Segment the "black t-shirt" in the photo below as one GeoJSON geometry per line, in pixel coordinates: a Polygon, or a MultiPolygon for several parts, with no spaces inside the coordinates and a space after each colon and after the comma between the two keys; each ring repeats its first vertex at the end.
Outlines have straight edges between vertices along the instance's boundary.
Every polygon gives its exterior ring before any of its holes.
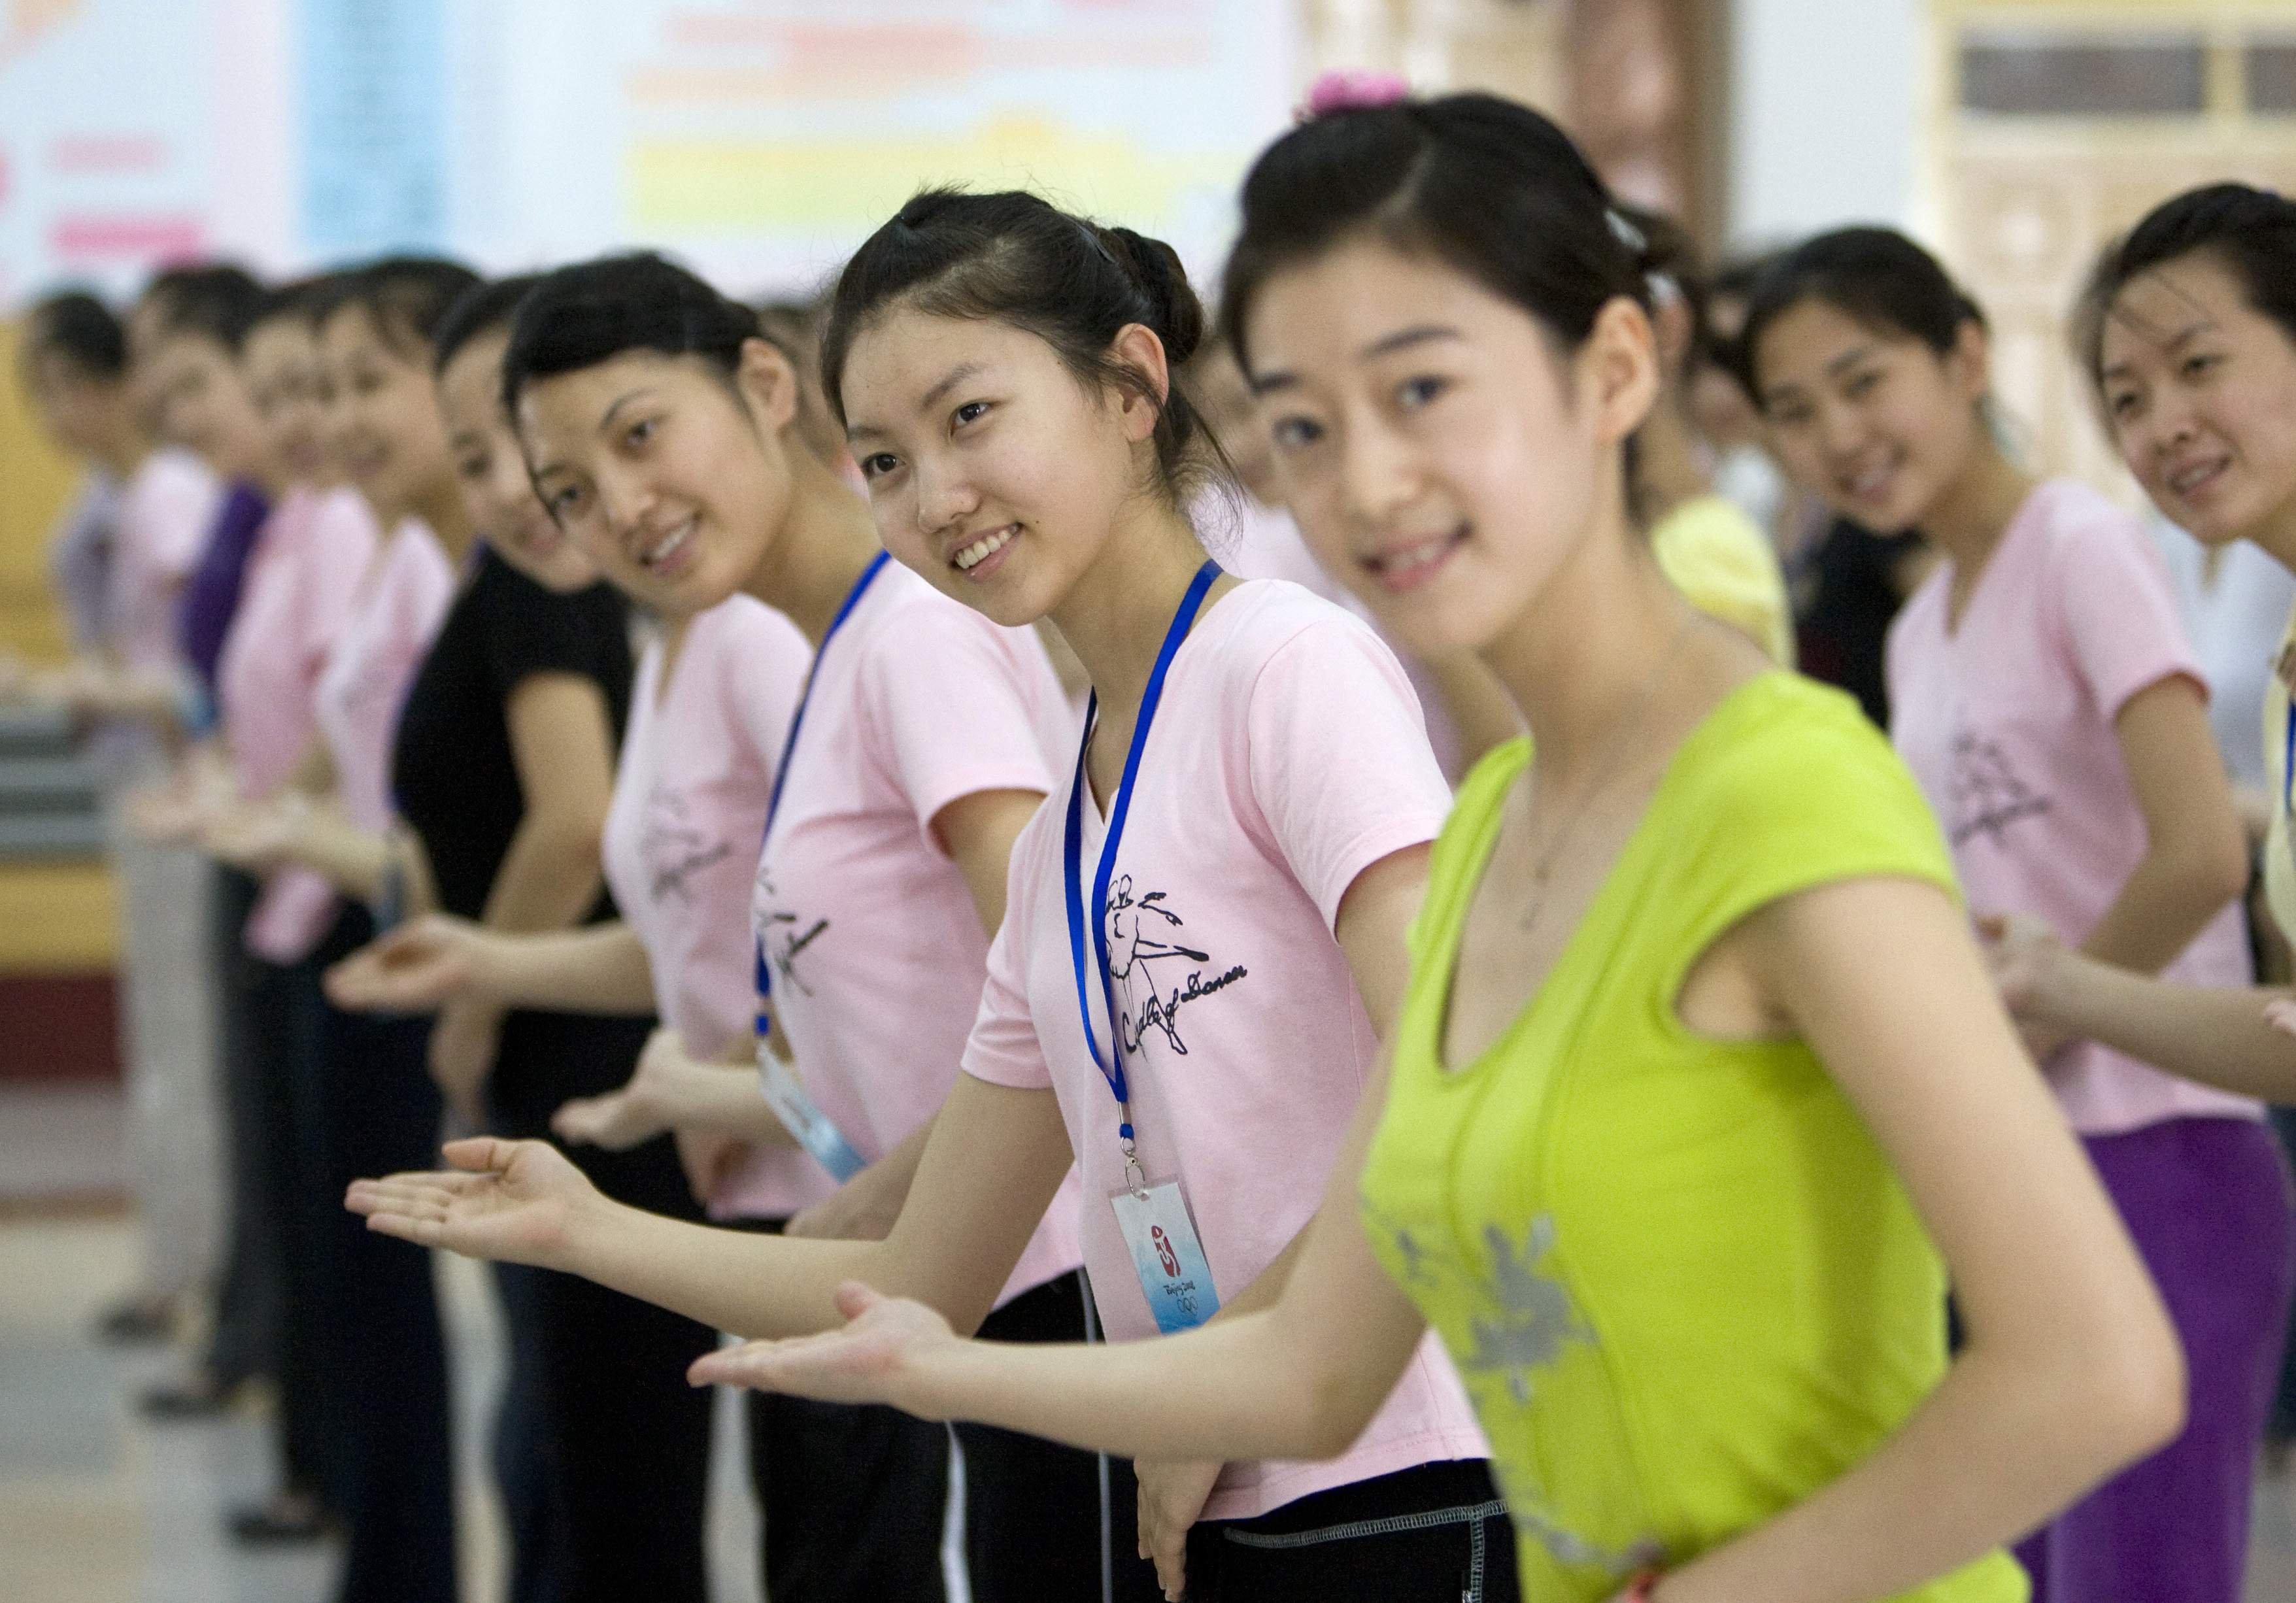
{"type": "MultiPolygon", "coordinates": [[[[482,546],[473,578],[455,600],[407,695],[394,752],[393,778],[398,812],[423,842],[446,912],[478,919],[526,809],[505,719],[508,699],[523,680],[541,673],[571,674],[594,680],[604,694],[617,740],[627,716],[632,673],[627,609],[619,593],[602,583],[570,596],[547,592],[482,546]]],[[[590,920],[612,916],[611,900],[603,895],[590,920]]]]}
{"type": "Polygon", "coordinates": [[[1849,691],[1858,699],[1870,719],[1886,731],[1889,716],[1884,666],[1886,634],[1905,600],[1898,586],[1903,564],[1921,548],[1922,537],[1917,532],[1883,537],[1844,519],[1833,522],[1797,564],[1794,578],[1798,667],[1807,675],[1849,691]]]}

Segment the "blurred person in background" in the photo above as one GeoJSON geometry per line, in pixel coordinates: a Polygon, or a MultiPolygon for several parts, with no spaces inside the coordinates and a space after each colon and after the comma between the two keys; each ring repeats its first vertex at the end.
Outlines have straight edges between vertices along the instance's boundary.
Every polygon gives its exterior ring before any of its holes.
{"type": "MultiPolygon", "coordinates": [[[[217,1186],[213,994],[207,981],[209,871],[193,853],[145,842],[128,825],[130,797],[164,773],[192,703],[176,629],[177,605],[213,525],[223,491],[215,475],[188,449],[158,443],[152,370],[131,362],[125,330],[101,302],[86,293],[61,293],[33,307],[21,346],[22,376],[37,410],[63,447],[91,465],[91,485],[68,519],[55,558],[78,651],[69,667],[37,671],[0,664],[0,690],[67,714],[89,733],[84,748],[102,788],[107,852],[119,889],[119,1009],[128,1100],[129,1175],[143,1232],[144,1255],[136,1289],[100,1317],[99,1330],[114,1340],[156,1340],[168,1337],[212,1271],[216,1243],[217,1186]]],[[[138,311],[149,319],[167,299],[164,280],[147,293],[138,311]]]]}

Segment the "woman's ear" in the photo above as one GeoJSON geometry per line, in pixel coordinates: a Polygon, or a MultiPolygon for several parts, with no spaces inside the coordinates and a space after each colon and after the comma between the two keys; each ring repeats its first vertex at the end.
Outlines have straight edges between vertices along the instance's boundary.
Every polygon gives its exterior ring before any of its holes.
{"type": "Polygon", "coordinates": [[[767,431],[778,434],[794,421],[799,405],[799,378],[788,356],[772,342],[758,336],[743,341],[735,374],[737,386],[767,431]]]}
{"type": "Polygon", "coordinates": [[[1577,357],[1582,394],[1595,408],[1597,438],[1606,445],[1627,439],[1646,420],[1663,388],[1657,339],[1650,315],[1634,300],[1619,295],[1603,306],[1577,357]]]}
{"type": "Polygon", "coordinates": [[[1964,319],[1957,331],[1953,348],[1944,360],[1955,385],[1972,405],[1983,401],[1991,391],[1990,339],[1984,326],[1974,318],[1964,319]]]}
{"type": "Polygon", "coordinates": [[[1151,438],[1170,389],[1170,374],[1167,355],[1161,339],[1144,324],[1134,323],[1121,328],[1110,346],[1109,359],[1141,375],[1142,388],[1120,387],[1118,398],[1127,438],[1135,444],[1151,438]]]}

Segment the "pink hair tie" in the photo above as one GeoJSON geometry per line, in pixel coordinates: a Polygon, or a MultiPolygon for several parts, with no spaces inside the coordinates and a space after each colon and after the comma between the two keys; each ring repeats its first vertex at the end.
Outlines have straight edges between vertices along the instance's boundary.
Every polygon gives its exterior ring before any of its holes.
{"type": "Polygon", "coordinates": [[[1400,76],[1390,73],[1358,70],[1330,70],[1320,75],[1312,85],[1296,119],[1302,123],[1339,111],[1384,108],[1403,101],[1411,94],[1408,83],[1400,76]]]}

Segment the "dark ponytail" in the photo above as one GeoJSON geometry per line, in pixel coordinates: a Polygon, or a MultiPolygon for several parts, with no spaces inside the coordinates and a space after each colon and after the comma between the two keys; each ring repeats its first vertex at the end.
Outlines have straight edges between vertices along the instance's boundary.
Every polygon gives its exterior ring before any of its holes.
{"type": "Polygon", "coordinates": [[[1225,464],[1182,383],[1181,370],[1205,337],[1206,314],[1171,246],[1126,228],[1103,226],[1059,210],[1037,195],[1021,192],[974,194],[936,188],[917,194],[865,241],[839,276],[823,341],[822,375],[828,403],[843,422],[842,372],[855,339],[867,324],[898,302],[935,316],[1003,323],[1034,334],[1050,345],[1078,381],[1149,396],[1146,376],[1111,357],[1109,350],[1120,330],[1135,323],[1152,330],[1165,348],[1169,388],[1160,397],[1154,440],[1162,488],[1176,504],[1185,498],[1191,479],[1225,464]]]}
{"type": "Polygon", "coordinates": [[[2106,247],[2093,270],[2077,308],[2072,328],[2077,351],[2094,383],[2101,381],[2103,329],[2115,302],[2136,277],[2193,252],[2207,251],[2239,281],[2251,307],[2277,323],[2292,340],[2296,340],[2296,202],[2278,193],[2232,182],[2187,191],[2154,208],[2124,237],[2106,247]]]}
{"type": "Polygon", "coordinates": [[[1603,307],[1622,297],[1648,308],[1646,238],[1620,211],[1603,181],[1568,136],[1548,119],[1514,102],[1484,93],[1341,109],[1317,117],[1279,139],[1254,163],[1242,191],[1242,230],[1226,273],[1222,333],[1247,373],[1250,372],[1247,323],[1252,303],[1271,277],[1357,235],[1367,235],[1406,253],[1439,260],[1523,309],[1570,351],[1585,342],[1603,307]]]}

